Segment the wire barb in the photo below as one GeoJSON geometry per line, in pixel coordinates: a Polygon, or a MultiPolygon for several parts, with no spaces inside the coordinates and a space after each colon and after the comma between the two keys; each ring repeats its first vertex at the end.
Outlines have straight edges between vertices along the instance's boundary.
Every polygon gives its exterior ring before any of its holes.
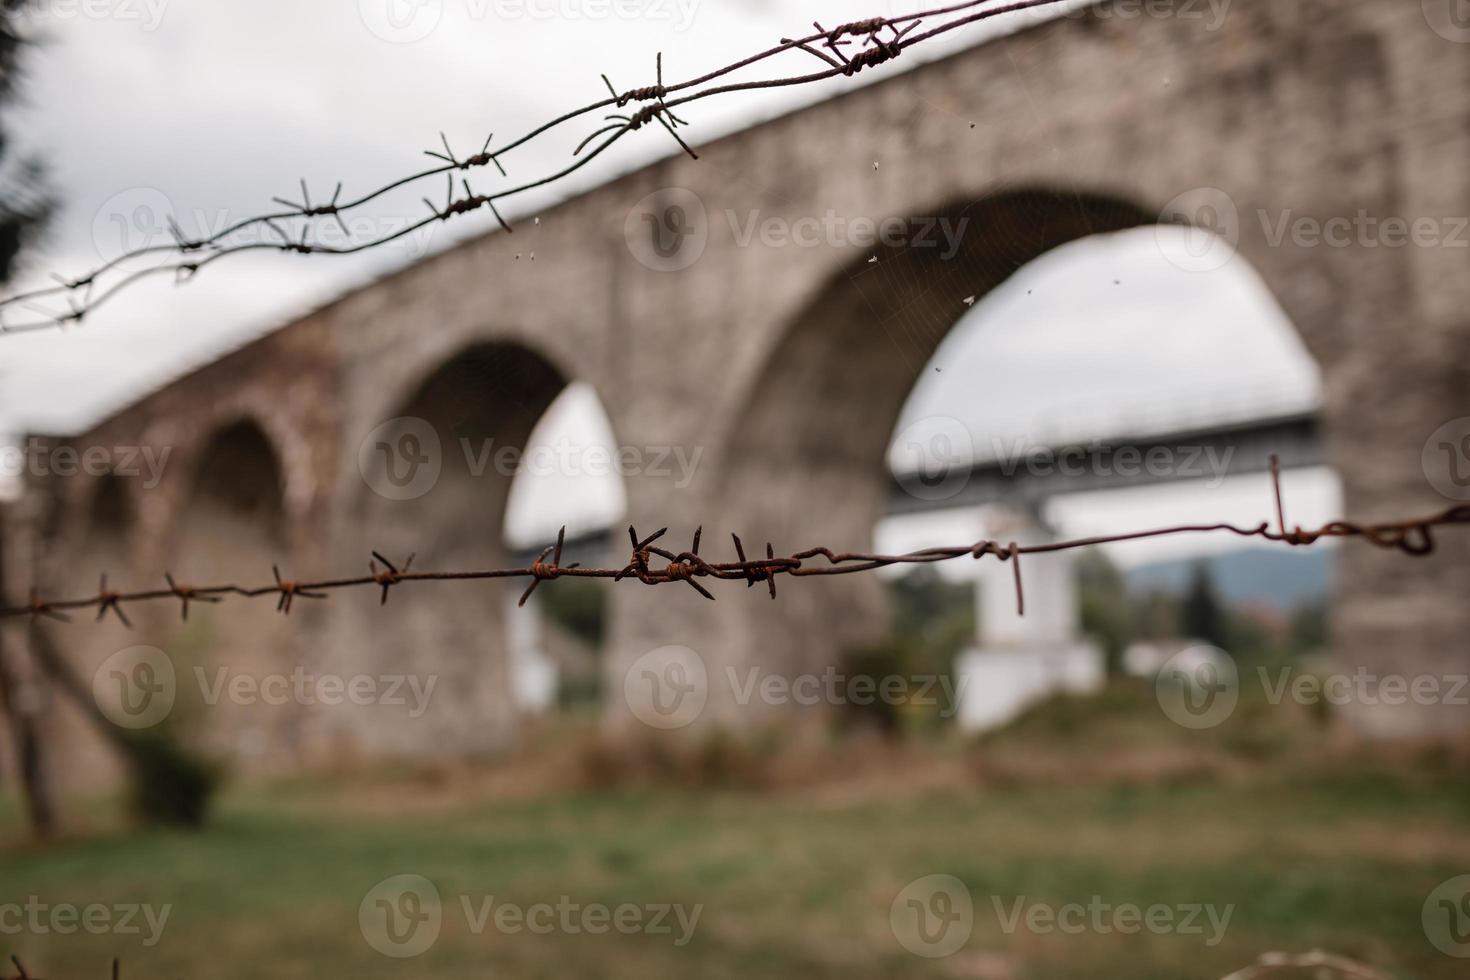
{"type": "MultiPolygon", "coordinates": [[[[530,569],[533,579],[521,596],[518,602],[518,607],[524,607],[542,581],[555,579],[562,574],[561,560],[565,541],[566,525],[560,528],[555,545],[547,547],[533,563],[530,569]],[[553,559],[546,565],[545,560],[549,555],[553,559]]],[[[579,568],[579,562],[567,566],[567,570],[579,568]]]]}
{"type": "Polygon", "coordinates": [[[108,578],[107,573],[103,572],[99,584],[99,590],[97,598],[98,606],[96,621],[100,622],[109,610],[113,612],[126,628],[132,629],[132,625],[121,607],[122,595],[107,588],[108,578]]]}
{"type": "Polygon", "coordinates": [[[214,604],[221,601],[220,597],[199,594],[197,590],[191,587],[179,585],[170,572],[165,571],[164,576],[169,586],[169,592],[181,601],[181,621],[188,622],[189,602],[196,601],[214,604]]]}
{"type": "Polygon", "coordinates": [[[289,615],[294,598],[298,596],[313,599],[324,599],[328,596],[323,592],[310,590],[316,587],[298,581],[282,579],[278,566],[272,564],[272,569],[275,580],[275,589],[280,594],[276,609],[284,615],[289,615]]]}
{"type": "Polygon", "coordinates": [[[377,551],[372,551],[372,558],[369,562],[369,569],[374,581],[382,587],[380,605],[386,605],[391,587],[400,583],[403,579],[403,575],[410,570],[416,554],[410,554],[405,562],[402,571],[392,562],[377,551]],[[380,572],[376,566],[380,562],[384,566],[384,570],[380,572]]]}

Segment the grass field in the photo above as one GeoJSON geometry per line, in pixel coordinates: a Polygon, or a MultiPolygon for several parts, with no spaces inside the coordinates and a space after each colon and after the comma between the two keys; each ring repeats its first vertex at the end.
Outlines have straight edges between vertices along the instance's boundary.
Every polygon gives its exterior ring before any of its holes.
{"type": "Polygon", "coordinates": [[[44,847],[27,843],[15,800],[0,803],[0,903],[145,903],[172,908],[156,945],[139,935],[0,934],[0,951],[17,953],[33,974],[53,980],[103,979],[114,954],[123,960],[123,978],[522,977],[964,977],[1023,980],[1220,978],[1269,950],[1329,949],[1408,978],[1464,978],[1468,964],[1435,951],[1420,922],[1425,899],[1439,883],[1470,870],[1470,783],[1454,753],[1365,754],[1327,738],[1287,752],[1270,739],[1214,742],[1206,750],[1138,717],[1126,703],[1106,708],[1054,707],[980,747],[955,740],[829,746],[807,755],[798,776],[759,788],[690,790],[663,783],[590,792],[578,775],[573,735],[561,729],[492,770],[397,771],[232,787],[211,826],[199,833],[129,831],[108,801],[71,805],[72,837],[44,847]],[[702,906],[686,944],[676,924],[669,933],[599,934],[559,927],[547,934],[475,926],[484,900],[496,905],[702,906]],[[398,874],[425,875],[437,888],[443,908],[439,939],[416,959],[393,959],[374,950],[359,925],[359,905],[379,881],[398,874]],[[974,899],[973,932],[953,956],[930,959],[905,951],[890,925],[890,906],[909,882],[937,872],[958,877],[974,899]],[[1003,928],[1013,910],[1095,903],[1232,908],[1219,942],[1207,922],[1201,933],[1003,928]],[[1076,730],[1101,709],[1112,717],[1076,730]]]}

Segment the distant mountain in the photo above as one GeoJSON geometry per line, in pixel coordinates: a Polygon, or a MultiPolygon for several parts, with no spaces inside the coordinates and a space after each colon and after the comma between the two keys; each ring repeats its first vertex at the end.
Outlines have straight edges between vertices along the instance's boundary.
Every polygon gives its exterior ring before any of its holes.
{"type": "MultiPolygon", "coordinates": [[[[1329,594],[1333,585],[1333,555],[1331,550],[1284,550],[1249,549],[1201,558],[1208,566],[1221,600],[1233,605],[1245,603],[1262,604],[1286,611],[1300,602],[1322,598],[1329,594]]],[[[1140,566],[1125,574],[1130,594],[1141,595],[1158,590],[1177,595],[1183,593],[1189,585],[1196,560],[1188,559],[1140,566]]]]}

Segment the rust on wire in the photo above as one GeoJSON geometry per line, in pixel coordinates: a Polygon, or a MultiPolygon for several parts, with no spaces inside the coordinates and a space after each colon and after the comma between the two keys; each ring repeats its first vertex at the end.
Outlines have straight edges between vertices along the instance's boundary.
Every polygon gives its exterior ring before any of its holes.
{"type": "MultiPolygon", "coordinates": [[[[26,969],[17,955],[11,955],[10,959],[17,971],[15,978],[6,978],[0,975],[0,980],[41,980],[41,978],[32,976],[26,969]]],[[[120,980],[120,959],[113,958],[111,968],[111,980],[120,980]]]]}
{"type": "Polygon", "coordinates": [[[202,587],[181,586],[166,572],[167,589],[126,592],[111,591],[104,576],[98,594],[86,598],[44,599],[32,588],[27,605],[0,608],[0,618],[27,616],[67,620],[67,611],[94,609],[100,618],[110,609],[128,626],[122,605],[160,600],[180,600],[186,617],[190,601],[217,602],[227,596],[247,598],[275,595],[279,612],[289,615],[295,598],[326,599],[333,591],[372,586],[381,589],[380,605],[386,603],[390,589],[406,583],[521,578],[530,580],[519,601],[523,606],[542,583],[564,577],[609,579],[617,583],[628,577],[647,585],[686,583],[706,599],[716,599],[704,581],[744,581],[749,588],[764,582],[772,599],[777,597],[776,579],[783,574],[795,578],[861,573],[896,565],[937,563],[963,558],[979,560],[988,556],[1012,564],[1018,613],[1025,613],[1021,558],[1157,537],[1223,533],[1304,548],[1326,539],[1362,539],[1375,547],[1423,558],[1435,550],[1434,529],[1470,524],[1470,505],[1458,505],[1428,516],[1386,523],[1362,524],[1338,519],[1313,529],[1287,525],[1278,462],[1273,456],[1272,481],[1277,520],[1246,526],[1227,523],[1180,525],[1031,545],[988,540],[957,546],[928,548],[901,554],[838,552],[821,546],[778,557],[773,544],[767,541],[764,557],[749,558],[738,535],[731,534],[737,561],[715,563],[700,555],[702,529],[696,530],[690,549],[679,553],[657,546],[668,527],[641,537],[634,526],[627,529],[631,548],[628,562],[617,568],[592,568],[561,564],[566,528],[528,567],[454,571],[412,571],[412,555],[401,569],[379,552],[373,550],[367,576],[319,581],[286,580],[273,565],[274,583],[253,587],[231,583],[202,587]]]}
{"type": "Polygon", "coordinates": [[[803,85],[851,75],[891,62],[910,47],[979,22],[1032,9],[1054,6],[1066,0],[966,0],[911,14],[855,20],[829,30],[816,23],[814,34],[785,39],[761,52],[681,82],[665,82],[661,52],[656,59],[654,84],[619,91],[602,75],[610,96],[562,114],[493,149],[494,133],[487,137],[479,153],[461,159],[441,131],[439,149],[422,151],[437,163],[344,201],[340,181],[327,203],[314,202],[306,181],[300,180],[300,201],[278,196],[271,199],[281,210],[242,219],[206,237],[188,238],[171,215],[166,218],[170,242],[131,249],[77,277],[54,276],[55,284],[0,297],[0,335],[80,325],[88,314],[123,290],[144,279],[166,275],[183,285],[211,264],[231,255],[264,250],[305,255],[350,255],[388,244],[436,223],[487,208],[504,231],[512,230],[496,202],[560,181],[587,164],[629,134],[657,122],[691,158],[699,156],[678,130],[689,124],[675,112],[680,107],[718,95],[803,85]],[[463,177],[468,171],[493,165],[502,177],[508,176],[501,158],[559,127],[603,110],[627,108],[636,102],[640,107],[628,113],[612,113],[575,148],[572,162],[553,173],[477,194],[463,177]],[[349,233],[344,216],[406,186],[437,177],[446,177],[449,191],[442,207],[424,198],[431,215],[368,241],[338,245],[322,244],[316,222],[329,221],[349,233]],[[823,64],[810,73],[730,82],[726,77],[794,51],[817,57],[823,64]],[[13,310],[28,310],[36,319],[10,322],[5,315],[13,310]],[[142,258],[158,260],[156,265],[125,271],[123,265],[142,258]],[[269,231],[273,237],[241,241],[245,231],[269,231]],[[299,234],[293,235],[281,223],[300,222],[299,234]],[[843,51],[860,39],[861,49],[850,55],[843,51]],[[461,174],[462,197],[457,196],[455,174],[461,174]]]}

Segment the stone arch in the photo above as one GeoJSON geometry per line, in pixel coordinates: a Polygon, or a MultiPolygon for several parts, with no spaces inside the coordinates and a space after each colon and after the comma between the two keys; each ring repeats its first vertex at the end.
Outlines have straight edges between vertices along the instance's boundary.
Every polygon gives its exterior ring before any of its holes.
{"type": "Polygon", "coordinates": [[[732,419],[722,463],[729,471],[723,480],[759,521],[765,506],[787,513],[789,502],[766,497],[762,505],[739,486],[750,476],[765,481],[800,458],[810,476],[815,464],[839,489],[857,472],[870,473],[880,464],[902,404],[939,344],[968,308],[963,299],[983,296],[1033,259],[1075,239],[1155,223],[1157,213],[1109,194],[1027,188],[1006,190],[971,203],[928,211],[954,228],[965,222],[958,250],[948,259],[940,247],[882,247],[840,272],[791,320],[768,355],[752,391],[732,419]],[[842,408],[812,411],[818,405],[842,408]]]}
{"type": "MultiPolygon", "coordinates": [[[[275,769],[295,761],[299,703],[269,703],[258,697],[230,697],[228,685],[241,676],[258,685],[270,677],[289,675],[301,659],[302,646],[288,622],[271,615],[268,599],[231,598],[219,604],[191,603],[188,622],[171,619],[174,611],[159,626],[160,643],[174,664],[179,692],[170,723],[211,752],[244,769],[275,769]]],[[[244,414],[218,423],[203,437],[187,477],[169,545],[168,567],[181,584],[233,582],[251,586],[270,579],[271,567],[287,560],[293,532],[285,497],[286,482],[281,454],[261,423],[244,414]]]]}
{"type": "MultiPolygon", "coordinates": [[[[885,458],[901,408],[938,346],[968,309],[964,299],[985,295],[1035,258],[1078,239],[1159,224],[1159,211],[1114,192],[1008,188],[969,203],[916,213],[957,222],[970,219],[957,251],[947,259],[939,248],[885,247],[864,255],[830,279],[782,330],[721,440],[715,515],[759,547],[772,540],[778,553],[820,544],[836,548],[867,547],[891,486],[885,458]]],[[[741,671],[755,665],[774,673],[820,672],[847,652],[881,638],[887,627],[887,601],[875,576],[811,579],[788,588],[774,606],[751,591],[707,611],[705,658],[712,678],[733,664],[741,671]]],[[[716,699],[727,684],[711,680],[713,715],[734,710],[716,699]]]]}
{"type": "Polygon", "coordinates": [[[84,537],[85,557],[83,561],[89,569],[95,567],[109,574],[114,585],[121,585],[127,580],[122,577],[130,565],[129,548],[137,523],[136,505],[126,478],[110,472],[97,478],[89,489],[84,501],[84,537]]]}
{"type": "Polygon", "coordinates": [[[247,524],[265,537],[265,544],[283,546],[289,537],[284,498],[285,479],[278,451],[261,425],[247,417],[217,426],[203,441],[203,448],[194,467],[188,505],[191,511],[201,508],[216,512],[213,516],[231,523],[247,524]]]}
{"type": "MultiPolygon", "coordinates": [[[[484,339],[461,346],[395,392],[380,423],[349,451],[356,484],[347,494],[351,525],[343,544],[360,562],[373,549],[401,566],[412,552],[416,569],[506,567],[513,561],[503,533],[505,510],[519,457],[535,426],[571,378],[558,362],[524,342],[484,339]]],[[[517,715],[509,677],[507,607],[526,583],[518,581],[442,582],[396,594],[383,610],[378,593],[339,595],[339,650],[353,673],[404,672],[430,696],[417,714],[389,704],[339,713],[332,731],[345,750],[402,755],[487,754],[503,748],[515,734],[517,715]]]]}

